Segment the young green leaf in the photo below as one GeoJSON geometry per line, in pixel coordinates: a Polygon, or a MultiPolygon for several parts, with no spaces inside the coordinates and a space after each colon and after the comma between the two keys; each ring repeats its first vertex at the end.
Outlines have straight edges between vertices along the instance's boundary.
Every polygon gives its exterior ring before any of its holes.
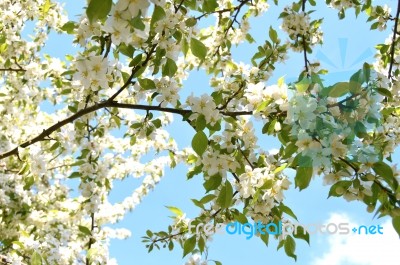
{"type": "Polygon", "coordinates": [[[82,234],[89,235],[90,237],[91,233],[91,232],[89,228],[88,227],[79,225],[78,227],[80,232],[84,233],[82,234]]]}
{"type": "Polygon", "coordinates": [[[178,216],[182,216],[183,214],[183,213],[179,208],[172,206],[164,206],[167,208],[173,213],[178,216]]]}
{"type": "Polygon", "coordinates": [[[330,89],[329,96],[332,97],[337,98],[342,96],[349,92],[349,83],[345,82],[340,82],[336,84],[330,89]]]}
{"type": "Polygon", "coordinates": [[[91,0],[87,8],[86,13],[89,20],[92,23],[97,20],[106,18],[111,9],[112,5],[112,0],[91,0]]]}
{"type": "Polygon", "coordinates": [[[297,170],[295,178],[295,186],[302,190],[308,187],[312,177],[313,169],[312,167],[299,167],[297,170]]]}
{"type": "Polygon", "coordinates": [[[203,131],[198,131],[195,135],[192,140],[192,147],[195,152],[200,156],[206,151],[208,144],[208,139],[206,135],[203,131]]]}
{"type": "Polygon", "coordinates": [[[150,79],[146,78],[142,79],[138,79],[140,85],[143,89],[148,90],[152,89],[156,89],[156,86],[154,81],[150,79]]]}
{"type": "Polygon", "coordinates": [[[223,208],[229,208],[231,205],[233,193],[233,189],[231,184],[228,180],[224,183],[226,184],[221,188],[221,190],[217,199],[217,204],[223,208]]]}
{"type": "Polygon", "coordinates": [[[166,16],[166,14],[163,8],[157,5],[155,5],[151,20],[150,25],[152,27],[154,27],[154,24],[158,21],[162,19],[166,16]]]}
{"type": "Polygon", "coordinates": [[[38,252],[34,251],[31,257],[30,261],[30,265],[41,265],[43,264],[43,260],[41,255],[38,252]]]}
{"type": "Polygon", "coordinates": [[[207,49],[205,45],[200,41],[195,38],[191,38],[190,47],[191,50],[194,56],[198,57],[199,59],[204,60],[207,54],[207,49]]]}
{"type": "Polygon", "coordinates": [[[183,247],[184,253],[183,252],[183,257],[187,256],[186,255],[194,250],[196,243],[196,235],[193,235],[193,236],[186,240],[183,247]]]}
{"type": "Polygon", "coordinates": [[[308,78],[304,77],[303,79],[295,84],[295,86],[298,92],[303,92],[307,91],[311,83],[311,82],[308,78]]]}
{"type": "Polygon", "coordinates": [[[222,181],[222,177],[219,175],[215,175],[217,176],[212,176],[207,180],[205,181],[203,185],[206,191],[207,192],[217,189],[220,185],[222,181]]]}
{"type": "Polygon", "coordinates": [[[297,260],[297,256],[294,254],[295,250],[296,244],[294,240],[290,235],[286,236],[284,243],[284,249],[286,254],[290,257],[294,258],[295,262],[297,260]]]}
{"type": "Polygon", "coordinates": [[[394,228],[398,235],[400,236],[400,217],[398,216],[394,217],[393,216],[392,223],[394,228]]]}
{"type": "Polygon", "coordinates": [[[167,58],[166,64],[163,66],[162,71],[162,75],[165,76],[173,77],[177,70],[177,66],[174,60],[167,58]]]}
{"type": "Polygon", "coordinates": [[[269,31],[269,36],[272,41],[272,42],[277,43],[278,39],[278,35],[276,31],[270,26],[269,31]]]}

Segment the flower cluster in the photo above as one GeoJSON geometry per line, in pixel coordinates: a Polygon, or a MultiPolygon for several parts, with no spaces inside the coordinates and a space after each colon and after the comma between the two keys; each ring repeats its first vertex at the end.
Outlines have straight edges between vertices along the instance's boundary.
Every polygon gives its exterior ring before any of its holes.
{"type": "Polygon", "coordinates": [[[322,44],[323,38],[323,34],[320,28],[323,19],[311,20],[310,14],[311,12],[300,11],[300,4],[294,4],[290,7],[286,7],[283,11],[280,16],[283,20],[281,27],[281,29],[287,33],[289,37],[293,42],[289,44],[294,51],[299,51],[308,50],[317,44],[322,44]]]}
{"type": "MultiPolygon", "coordinates": [[[[314,5],[316,1],[302,1],[283,8],[281,29],[288,34],[290,40],[283,43],[279,32],[270,26],[265,41],[256,48],[250,64],[237,61],[232,46],[255,42],[250,33],[252,17],[261,15],[270,8],[265,0],[172,1],[168,0],[91,0],[78,20],[69,22],[61,4],[48,0],[28,1],[0,1],[0,87],[0,130],[0,253],[13,264],[25,264],[34,259],[57,265],[118,264],[108,249],[112,239],[124,239],[130,236],[129,230],[110,226],[120,221],[142,201],[162,179],[167,169],[182,163],[192,166],[187,173],[188,180],[199,174],[206,193],[203,198],[191,200],[201,209],[196,221],[216,225],[249,218],[264,223],[294,215],[289,207],[284,204],[284,193],[290,185],[287,168],[296,171],[293,182],[300,189],[306,188],[314,175],[324,174],[324,184],[331,185],[329,196],[343,197],[347,200],[363,200],[369,212],[381,203],[378,213],[398,218],[400,193],[398,186],[400,173],[395,166],[390,166],[392,153],[400,143],[400,109],[397,104],[400,99],[400,42],[396,33],[378,46],[377,61],[373,66],[375,73],[367,63],[347,81],[325,86],[320,77],[319,62],[311,63],[306,57],[317,44],[322,43],[321,19],[314,20],[305,5],[314,5]],[[269,83],[277,64],[287,62],[289,48],[304,52],[305,68],[297,82],[288,86],[282,77],[275,85],[269,83]],[[44,54],[43,48],[52,31],[70,36],[75,44],[73,55],[57,58],[44,54]],[[180,148],[167,130],[174,119],[172,115],[180,116],[195,132],[190,147],[180,148]],[[211,93],[203,89],[200,94],[182,92],[184,81],[196,68],[210,76],[211,93]],[[110,198],[118,183],[132,178],[142,181],[117,202],[110,198]],[[276,136],[282,145],[276,152],[267,153],[261,145],[258,125],[262,125],[261,133],[276,136]]],[[[166,232],[153,233],[147,230],[146,246],[150,251],[160,243],[172,250],[175,241],[183,246],[185,254],[191,254],[186,264],[208,264],[201,258],[212,236],[190,236],[186,216],[175,207],[169,207],[178,216],[166,232]]],[[[387,6],[373,6],[368,2],[326,0],[327,4],[344,14],[345,9],[365,10],[374,29],[385,30],[388,20],[394,20],[387,6]]]]}

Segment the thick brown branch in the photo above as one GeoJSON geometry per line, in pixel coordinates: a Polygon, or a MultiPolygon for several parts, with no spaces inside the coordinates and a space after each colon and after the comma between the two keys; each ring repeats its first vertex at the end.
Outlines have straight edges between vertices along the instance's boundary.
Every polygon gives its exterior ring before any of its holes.
{"type": "MultiPolygon", "coordinates": [[[[41,133],[37,136],[23,143],[11,150],[0,155],[0,160],[13,155],[18,155],[18,147],[25,148],[33,144],[46,139],[50,135],[57,130],[67,124],[72,122],[85,115],[107,107],[112,107],[137,110],[156,111],[178,114],[182,116],[193,112],[191,110],[179,109],[156,106],[143,105],[135,104],[123,103],[119,103],[115,101],[107,100],[88,107],[80,110],[71,116],[53,125],[46,129],[41,133]]],[[[222,115],[227,116],[234,117],[246,115],[250,115],[253,113],[249,111],[240,111],[236,112],[230,111],[220,112],[222,115]]]]}
{"type": "Polygon", "coordinates": [[[24,72],[27,70],[23,69],[9,68],[0,68],[0,71],[9,72],[24,72]]]}

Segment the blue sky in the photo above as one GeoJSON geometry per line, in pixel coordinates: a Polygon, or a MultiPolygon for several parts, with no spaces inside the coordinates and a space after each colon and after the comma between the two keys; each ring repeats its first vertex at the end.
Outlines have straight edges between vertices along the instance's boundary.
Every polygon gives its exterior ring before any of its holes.
{"type": "MultiPolygon", "coordinates": [[[[385,262],[375,263],[374,257],[378,255],[393,260],[392,252],[400,248],[399,240],[393,229],[385,223],[386,219],[372,219],[372,214],[367,213],[364,205],[357,202],[348,203],[342,199],[333,198],[327,199],[329,188],[322,186],[322,178],[315,177],[310,187],[302,192],[292,189],[286,193],[286,204],[293,209],[301,223],[326,223],[333,220],[343,220],[358,224],[385,224],[384,235],[371,235],[367,237],[347,236],[347,238],[330,236],[311,236],[311,247],[303,241],[297,241],[297,264],[285,255],[283,249],[276,251],[277,242],[272,239],[268,248],[257,237],[247,241],[244,236],[216,235],[210,247],[208,258],[218,260],[227,265],[256,264],[280,264],[317,265],[390,264],[385,262]],[[388,247],[379,248],[382,244],[388,247]],[[373,252],[375,248],[381,252],[373,252]]],[[[171,220],[170,213],[164,206],[171,205],[181,208],[189,218],[196,216],[198,209],[191,203],[190,198],[201,198],[204,194],[201,176],[197,176],[186,182],[186,168],[180,165],[173,170],[169,170],[154,191],[147,196],[140,205],[117,226],[131,229],[132,237],[123,241],[111,241],[111,253],[121,265],[139,264],[143,265],[164,264],[183,264],[182,251],[179,247],[171,252],[166,249],[156,250],[149,254],[141,239],[147,229],[157,231],[166,229],[171,220]]],[[[325,77],[328,82],[347,80],[365,61],[373,63],[374,45],[383,42],[390,32],[370,31],[365,16],[360,15],[357,20],[351,11],[347,11],[347,19],[338,22],[336,11],[323,6],[312,15],[316,18],[324,17],[322,28],[324,32],[324,45],[316,47],[309,57],[311,61],[319,59],[324,67],[331,72],[325,77]]],[[[271,4],[271,9],[260,18],[252,20],[252,33],[258,44],[246,44],[233,50],[235,61],[249,62],[252,54],[268,35],[268,29],[271,24],[277,30],[281,38],[285,39],[284,33],[279,30],[279,10],[271,4]]],[[[287,64],[279,65],[268,84],[273,84],[279,77],[284,76],[286,80],[294,80],[304,66],[302,54],[291,54],[287,64]]],[[[74,52],[70,38],[52,34],[44,52],[62,59],[65,54],[74,52]]],[[[179,117],[175,117],[174,123],[170,128],[170,134],[177,140],[179,147],[189,146],[194,131],[181,121],[179,117]]],[[[183,88],[185,96],[193,90],[197,93],[210,92],[207,76],[201,72],[193,72],[183,88]]],[[[130,193],[140,184],[139,180],[128,179],[116,185],[116,189],[112,194],[111,200],[117,200],[130,193]]],[[[267,150],[279,147],[277,139],[259,134],[260,146],[267,150]]],[[[69,0],[66,4],[70,19],[78,20],[77,14],[84,12],[81,5],[69,0]]],[[[394,13],[396,1],[387,1],[394,13]]],[[[400,162],[399,151],[393,158],[394,162],[400,162]]],[[[289,172],[289,178],[293,180],[293,172],[289,172]]],[[[288,4],[292,1],[280,1],[288,4]]]]}

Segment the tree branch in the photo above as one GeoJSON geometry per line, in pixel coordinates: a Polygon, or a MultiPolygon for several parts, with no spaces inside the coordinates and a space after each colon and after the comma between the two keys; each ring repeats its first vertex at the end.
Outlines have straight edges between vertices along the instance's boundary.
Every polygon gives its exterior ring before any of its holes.
{"type": "Polygon", "coordinates": [[[361,94],[352,94],[352,95],[338,102],[332,104],[328,104],[327,107],[329,108],[337,106],[339,106],[343,103],[348,101],[360,95],[361,94]]]}
{"type": "Polygon", "coordinates": [[[231,8],[227,8],[210,12],[203,13],[203,14],[197,17],[194,17],[198,20],[199,20],[204,17],[211,14],[222,14],[226,12],[229,12],[236,11],[241,8],[244,4],[241,4],[244,2],[250,2],[246,0],[240,4],[236,6],[231,8]]]}
{"type": "Polygon", "coordinates": [[[108,99],[111,101],[112,101],[126,88],[131,84],[134,77],[137,72],[143,67],[145,67],[150,60],[153,53],[154,53],[157,46],[157,44],[153,44],[149,52],[146,53],[146,59],[142,63],[135,66],[132,70],[131,74],[128,79],[122,87],[114,94],[108,99]]]}
{"type": "Polygon", "coordinates": [[[396,12],[395,23],[393,32],[391,48],[390,55],[390,63],[388,73],[388,79],[390,80],[392,76],[392,70],[394,62],[395,45],[396,39],[397,29],[400,12],[400,0],[398,0],[397,10],[396,12]]]}
{"type": "Polygon", "coordinates": [[[0,71],[9,72],[24,72],[27,70],[23,69],[9,68],[0,68],[0,71]]]}
{"type": "MultiPolygon", "coordinates": [[[[305,70],[307,74],[307,77],[310,77],[308,65],[307,51],[306,46],[305,35],[302,35],[303,50],[304,62],[305,66],[305,70]]],[[[302,3],[302,12],[305,12],[305,8],[306,0],[303,0],[302,3]]]]}
{"type": "Polygon", "coordinates": [[[181,1],[178,6],[175,6],[175,13],[177,13],[183,4],[185,0],[181,0],[181,1]]]}
{"type": "Polygon", "coordinates": [[[350,167],[355,171],[355,175],[356,174],[358,173],[358,169],[353,165],[346,159],[344,159],[340,157],[339,156],[339,160],[340,160],[346,164],[350,167]]]}
{"type": "MultiPolygon", "coordinates": [[[[0,154],[0,160],[13,155],[18,155],[18,147],[24,148],[43,140],[50,135],[55,131],[69,123],[74,121],[85,115],[107,107],[113,107],[125,109],[143,110],[150,111],[157,111],[178,114],[183,116],[187,114],[193,113],[191,110],[179,109],[156,106],[134,104],[124,103],[120,103],[113,101],[109,99],[109,100],[101,102],[80,110],[71,116],[51,126],[35,137],[21,144],[13,149],[2,154],[0,154]]],[[[226,111],[220,113],[225,116],[235,117],[239,116],[250,115],[253,113],[250,111],[226,111]]]]}

